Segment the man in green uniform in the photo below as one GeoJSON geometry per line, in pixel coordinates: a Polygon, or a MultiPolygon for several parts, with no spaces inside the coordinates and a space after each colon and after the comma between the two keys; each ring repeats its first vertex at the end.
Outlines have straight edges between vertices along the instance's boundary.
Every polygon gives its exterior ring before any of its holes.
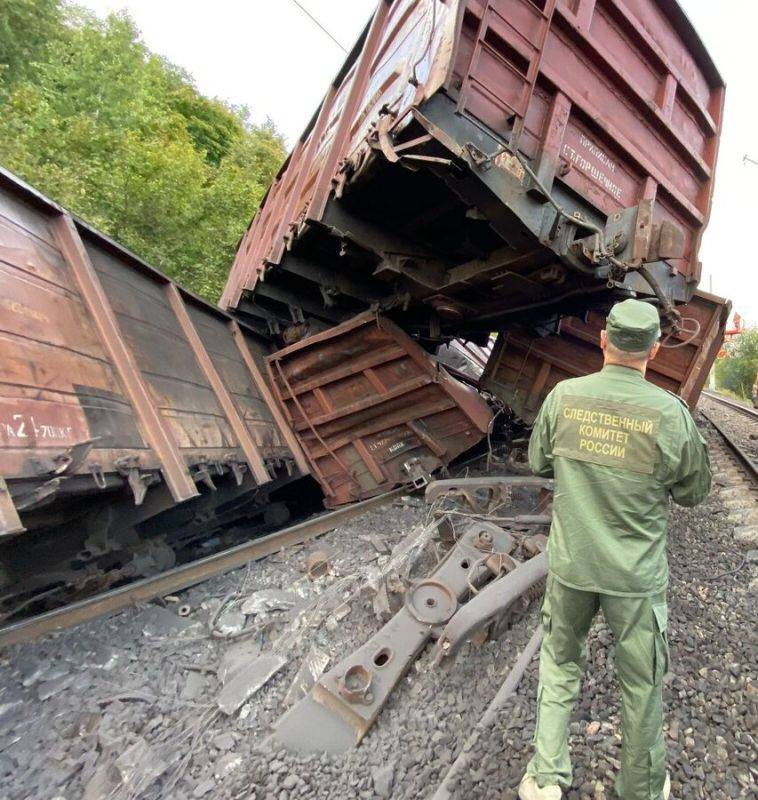
{"type": "Polygon", "coordinates": [[[569,717],[581,687],[585,639],[595,614],[601,608],[616,641],[615,663],[622,694],[623,749],[616,791],[623,800],[658,800],[668,798],[670,789],[662,730],[662,680],[668,666],[666,587],[669,578],[666,548],[669,501],[691,507],[703,501],[710,489],[711,474],[706,446],[682,400],[645,380],[646,363],[658,353],[660,330],[658,313],[652,305],[630,299],[613,306],[601,337],[605,365],[599,373],[560,382],[546,398],[535,423],[529,446],[529,462],[534,474],[555,478],[553,517],[548,547],[549,574],[542,612],[544,639],[541,653],[535,752],[519,788],[520,800],[558,800],[573,781],[567,743],[569,717]]]}

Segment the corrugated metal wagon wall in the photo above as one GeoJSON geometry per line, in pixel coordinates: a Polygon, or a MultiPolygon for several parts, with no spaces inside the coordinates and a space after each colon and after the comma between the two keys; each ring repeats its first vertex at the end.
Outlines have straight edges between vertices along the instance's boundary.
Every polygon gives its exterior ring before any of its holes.
{"type": "Polygon", "coordinates": [[[258,486],[266,485],[282,473],[308,472],[304,456],[273,401],[260,369],[269,345],[209,304],[205,303],[7,173],[0,174],[0,362],[2,366],[0,404],[0,534],[23,531],[20,513],[54,506],[58,500],[87,495],[128,483],[139,505],[150,487],[163,481],[176,504],[198,495],[198,481],[211,486],[214,476],[233,475],[239,482],[247,472],[258,486]]]}
{"type": "Polygon", "coordinates": [[[493,416],[487,404],[474,390],[457,381],[393,323],[375,314],[367,313],[275,353],[267,359],[270,382],[310,461],[312,472],[322,486],[328,507],[371,496],[400,483],[413,482],[422,486],[430,473],[482,440],[493,416]]]}
{"type": "Polygon", "coordinates": [[[221,303],[252,325],[288,343],[294,326],[317,332],[376,306],[429,347],[455,336],[483,343],[491,331],[598,308],[634,293],[656,299],[671,326],[677,318],[671,305],[689,302],[700,278],[699,245],[709,215],[723,113],[725,84],[690,22],[674,0],[380,0],[370,24],[323,97],[321,105],[272,184],[237,253],[221,303]]]}
{"type": "MultiPolygon", "coordinates": [[[[542,336],[527,328],[515,328],[499,335],[480,380],[480,385],[508,404],[521,418],[530,423],[534,420],[545,397],[560,381],[600,370],[603,364],[603,355],[600,346],[600,331],[605,328],[606,315],[592,310],[583,316],[562,318],[557,334],[542,336]]],[[[690,330],[670,338],[664,337],[663,346],[648,366],[647,379],[683,398],[694,409],[722,342],[732,304],[720,297],[698,291],[690,302],[681,309],[690,330]]]]}

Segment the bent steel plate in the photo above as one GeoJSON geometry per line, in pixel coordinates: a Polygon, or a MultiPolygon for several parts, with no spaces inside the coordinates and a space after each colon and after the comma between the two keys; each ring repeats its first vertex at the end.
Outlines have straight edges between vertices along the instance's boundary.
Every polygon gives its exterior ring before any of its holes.
{"type": "Polygon", "coordinates": [[[547,553],[541,553],[489,585],[463,607],[450,621],[446,626],[436,645],[435,662],[455,655],[462,644],[497,618],[514,602],[547,575],[548,567],[547,553]]]}
{"type": "Polygon", "coordinates": [[[428,641],[439,628],[435,620],[443,621],[449,614],[453,601],[457,602],[466,596],[471,586],[481,586],[491,574],[485,563],[484,554],[476,545],[483,530],[492,536],[493,552],[505,552],[512,547],[513,538],[497,526],[485,522],[475,522],[470,525],[429,579],[417,583],[411,591],[412,599],[379,631],[362,646],[319,679],[310,695],[287,711],[276,724],[273,739],[276,744],[302,752],[342,752],[358,744],[374,722],[394,688],[428,641]],[[414,615],[420,606],[428,612],[419,619],[414,615]],[[361,686],[350,679],[357,675],[362,679],[361,686]],[[435,605],[429,606],[427,600],[433,600],[435,605]],[[441,611],[435,618],[433,611],[441,611]]]}

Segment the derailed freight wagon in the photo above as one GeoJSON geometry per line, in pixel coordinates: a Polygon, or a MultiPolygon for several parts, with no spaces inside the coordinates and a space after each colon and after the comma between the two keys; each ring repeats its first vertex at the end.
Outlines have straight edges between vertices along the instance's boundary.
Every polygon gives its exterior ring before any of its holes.
{"type": "Polygon", "coordinates": [[[299,445],[273,400],[263,375],[269,342],[190,293],[7,172],[0,172],[0,570],[2,595],[12,594],[27,577],[61,584],[78,572],[79,579],[112,582],[170,565],[178,551],[232,524],[246,524],[252,531],[285,521],[291,509],[276,499],[292,481],[310,471],[299,445]],[[137,532],[152,524],[162,532],[162,540],[136,545],[137,532]],[[96,577],[92,571],[96,565],[104,571],[96,577]],[[40,576],[48,567],[54,578],[40,576]]]}
{"type": "Polygon", "coordinates": [[[636,294],[658,302],[669,331],[682,342],[697,335],[693,318],[679,319],[673,306],[690,301],[699,279],[698,247],[709,213],[724,100],[724,83],[688,19],[674,0],[383,0],[270,189],[240,246],[221,304],[255,327],[291,342],[371,308],[381,309],[430,349],[453,335],[484,343],[490,333],[517,324],[554,330],[561,315],[608,308],[614,300],[636,294]]]}
{"type": "Polygon", "coordinates": [[[420,479],[484,437],[492,415],[484,399],[450,378],[402,331],[385,334],[386,326],[344,348],[337,330],[320,353],[312,342],[307,351],[273,353],[271,340],[195,296],[7,172],[0,172],[0,618],[49,594],[59,598],[159,571],[174,563],[280,526],[290,518],[320,509],[325,496],[330,505],[375,495],[398,483],[420,479]],[[291,425],[279,375],[289,384],[300,409],[328,399],[329,409],[303,426],[291,425]],[[326,459],[313,451],[312,428],[329,441],[326,459]],[[324,365],[336,356],[347,362],[328,372],[324,365]],[[375,346],[369,354],[359,350],[370,340],[375,346]],[[279,364],[273,380],[267,367],[279,364]],[[455,421],[455,430],[438,430],[455,421]]]}

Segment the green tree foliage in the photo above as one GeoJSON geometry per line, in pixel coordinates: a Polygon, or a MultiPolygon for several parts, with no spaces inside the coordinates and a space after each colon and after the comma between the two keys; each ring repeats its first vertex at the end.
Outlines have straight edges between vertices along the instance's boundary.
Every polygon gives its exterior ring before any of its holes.
{"type": "Polygon", "coordinates": [[[752,328],[742,333],[732,342],[727,345],[727,357],[720,359],[716,366],[716,380],[718,386],[746,399],[750,399],[758,368],[758,328],[752,328]]]}
{"type": "MultiPolygon", "coordinates": [[[[186,73],[146,49],[132,21],[122,13],[102,20],[83,10],[43,0],[10,0],[22,7],[50,7],[61,16],[46,38],[43,57],[23,68],[8,69],[0,81],[0,163],[185,285],[215,302],[224,284],[236,245],[284,156],[283,140],[272,124],[251,125],[244,110],[201,96],[186,73]]],[[[36,41],[23,24],[15,32],[16,52],[32,52],[36,41]]],[[[27,17],[19,13],[9,22],[27,17]]]]}
{"type": "Polygon", "coordinates": [[[61,25],[61,16],[58,0],[3,0],[0,4],[0,79],[10,83],[29,74],[37,62],[45,57],[46,44],[55,36],[61,25]]]}

